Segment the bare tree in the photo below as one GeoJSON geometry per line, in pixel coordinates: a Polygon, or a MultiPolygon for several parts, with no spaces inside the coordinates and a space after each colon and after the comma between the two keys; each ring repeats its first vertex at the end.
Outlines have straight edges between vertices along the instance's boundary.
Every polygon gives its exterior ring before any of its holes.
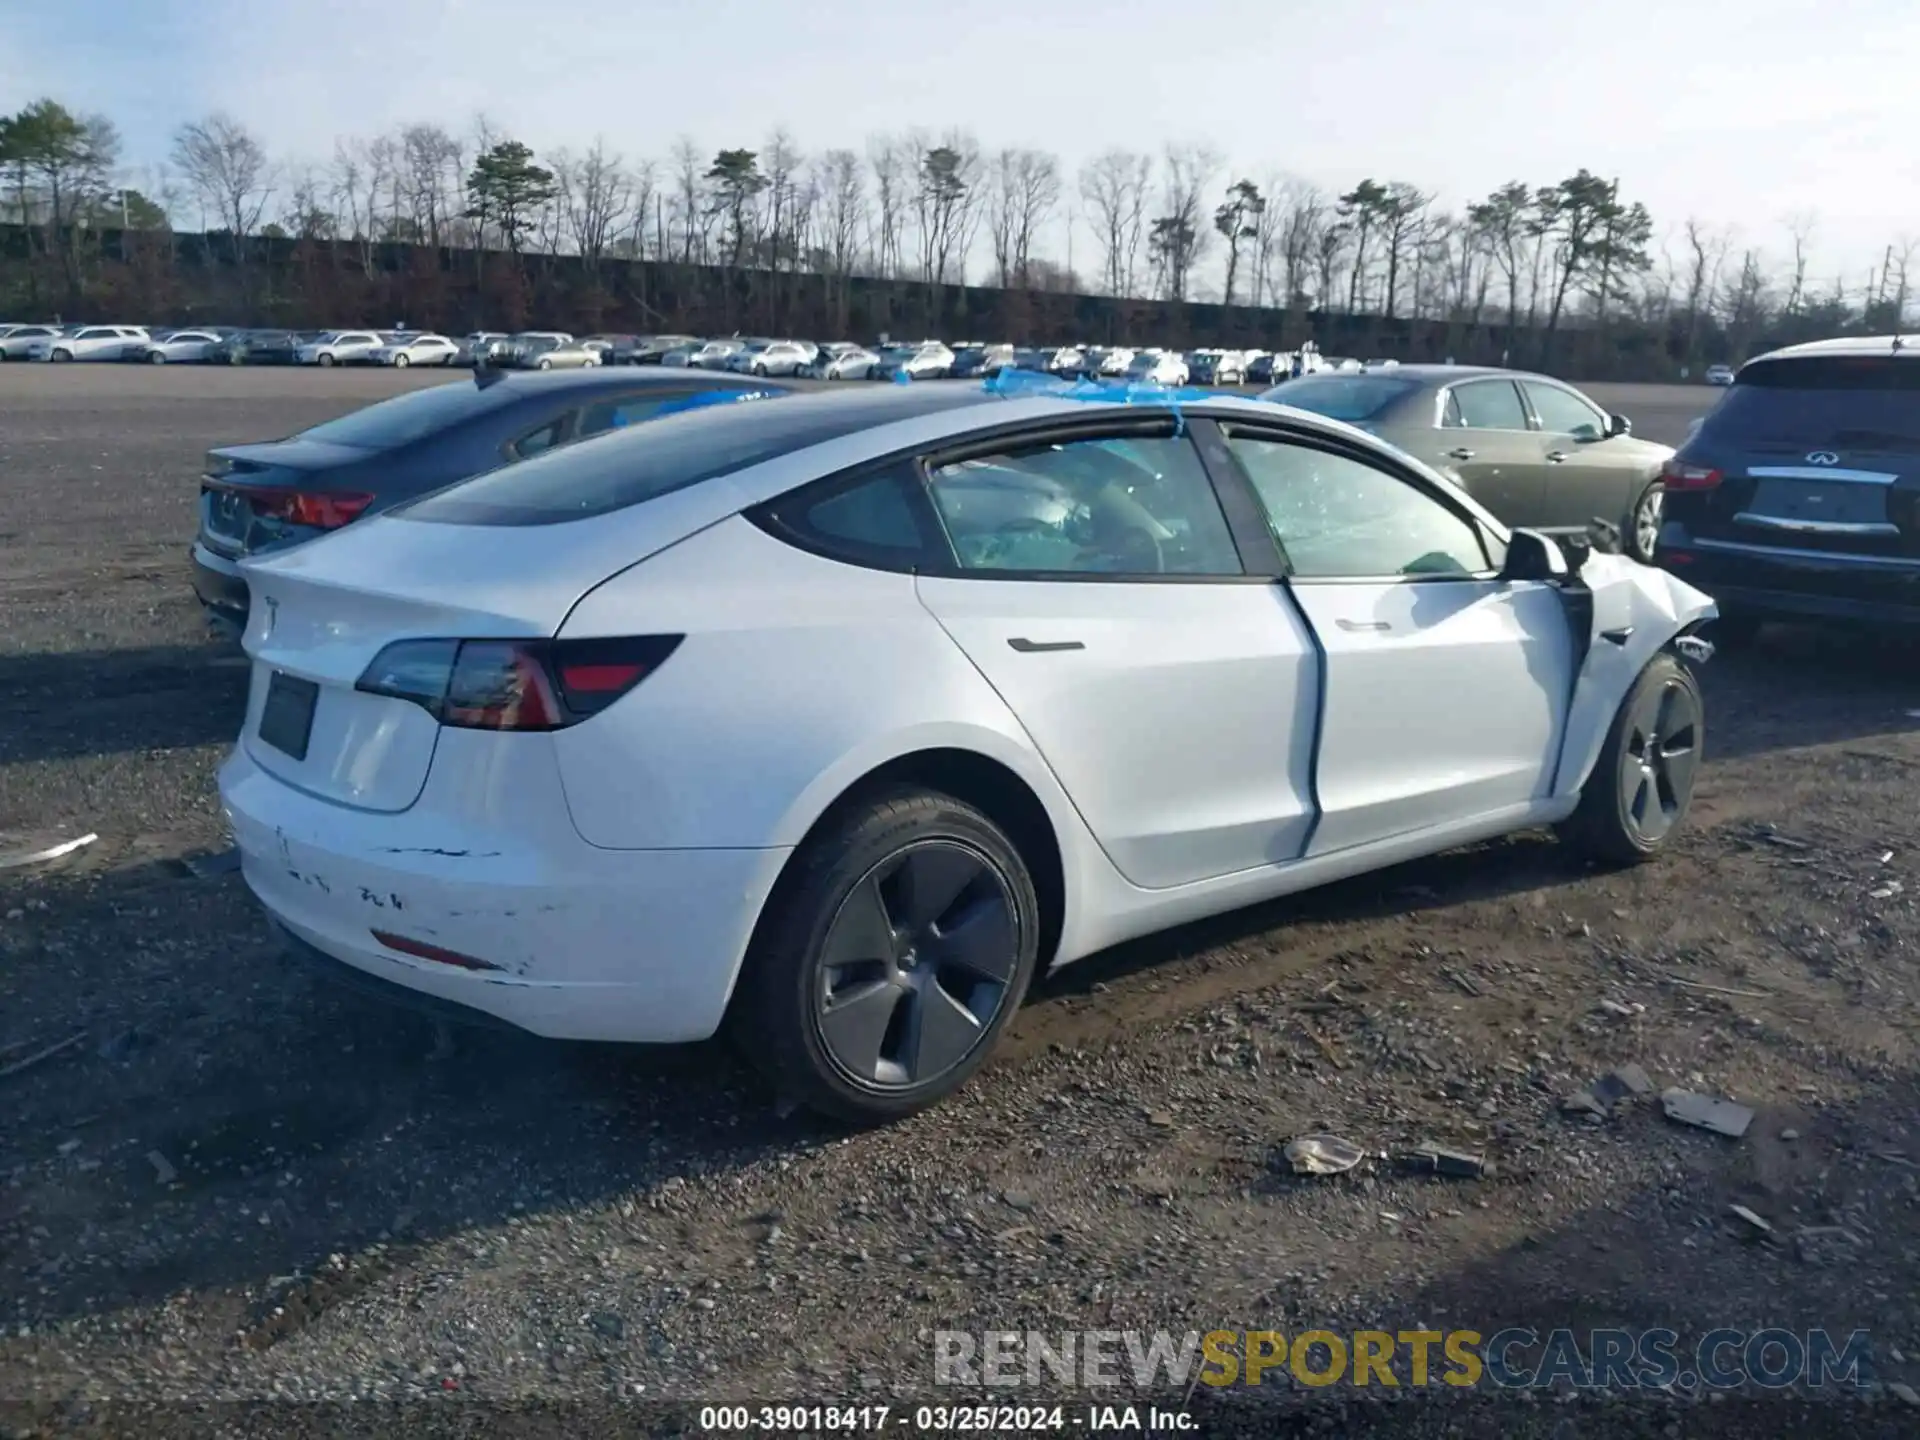
{"type": "Polygon", "coordinates": [[[174,163],[209,211],[220,218],[222,228],[230,233],[236,263],[244,273],[246,266],[245,240],[257,227],[274,190],[274,172],[262,144],[243,124],[222,112],[185,124],[176,132],[172,151],[174,163]]]}
{"type": "MultiPolygon", "coordinates": [[[[395,148],[390,138],[378,137],[372,140],[352,139],[337,141],[331,176],[336,211],[344,217],[340,230],[358,243],[363,273],[370,279],[376,274],[377,214],[381,192],[387,187],[395,158],[395,148]]],[[[476,255],[486,243],[483,229],[475,235],[476,255]]]]}
{"type": "Polygon", "coordinates": [[[449,218],[461,208],[458,202],[464,176],[464,156],[460,142],[437,124],[416,124],[407,126],[400,134],[400,154],[414,238],[437,248],[448,242],[449,218]]]}
{"type": "MultiPolygon", "coordinates": [[[[1282,268],[1283,304],[1290,308],[1305,301],[1323,233],[1327,230],[1329,218],[1326,196],[1317,187],[1305,182],[1290,182],[1283,190],[1281,201],[1272,208],[1284,208],[1284,218],[1280,225],[1279,244],[1282,268]]],[[[1326,298],[1323,290],[1319,302],[1324,305],[1326,298]]]]}
{"type": "Polygon", "coordinates": [[[1078,176],[1079,192],[1102,254],[1104,288],[1110,295],[1125,296],[1137,293],[1138,261],[1145,231],[1153,164],[1152,156],[1115,148],[1100,155],[1083,167],[1078,176]]]}
{"type": "Polygon", "coordinates": [[[909,172],[909,147],[898,138],[884,135],[870,138],[867,145],[868,163],[873,175],[877,210],[874,256],[876,273],[882,277],[891,277],[899,272],[904,244],[904,220],[911,179],[909,172]]]}
{"type": "Polygon", "coordinates": [[[1007,149],[998,153],[991,162],[986,213],[1000,287],[1027,286],[1034,238],[1056,207],[1063,192],[1058,162],[1052,154],[1030,149],[1007,149]]]}
{"type": "Polygon", "coordinates": [[[1788,216],[1786,222],[1792,248],[1792,270],[1788,293],[1783,305],[1783,314],[1788,317],[1797,316],[1804,307],[1811,240],[1817,225],[1817,218],[1812,212],[1801,210],[1788,216]]]}
{"type": "Polygon", "coordinates": [[[701,260],[706,260],[707,241],[711,226],[710,207],[705,203],[704,166],[700,152],[690,137],[683,136],[676,142],[672,156],[675,188],[673,206],[679,234],[682,263],[692,264],[696,257],[696,246],[701,260]]]}
{"type": "Polygon", "coordinates": [[[1409,257],[1409,250],[1418,251],[1422,238],[1423,219],[1433,198],[1407,182],[1391,182],[1374,216],[1382,243],[1387,270],[1384,317],[1395,318],[1401,272],[1409,257]]]}
{"type": "Polygon", "coordinates": [[[949,132],[938,144],[928,145],[923,136],[909,136],[909,154],[917,157],[913,172],[912,204],[917,224],[921,277],[929,284],[964,283],[966,258],[978,220],[982,168],[976,141],[962,132],[949,132]]]}
{"type": "Polygon", "coordinates": [[[1164,156],[1159,211],[1151,223],[1149,245],[1161,295],[1176,302],[1188,298],[1189,281],[1199,256],[1203,253],[1209,231],[1204,222],[1204,196],[1221,164],[1217,154],[1202,145],[1169,145],[1164,156]]]}
{"type": "Polygon", "coordinates": [[[815,162],[815,171],[819,181],[823,248],[829,274],[843,279],[853,273],[869,218],[865,178],[860,157],[851,150],[837,149],[826,152],[815,162]]]}
{"type": "Polygon", "coordinates": [[[1696,360],[1704,320],[1713,307],[1721,268],[1729,242],[1726,234],[1709,232],[1697,220],[1689,218],[1684,228],[1690,255],[1687,271],[1685,364],[1691,365],[1696,360]]]}
{"type": "Polygon", "coordinates": [[[564,151],[550,157],[565,228],[588,276],[597,282],[609,242],[627,215],[633,201],[632,182],[620,155],[609,152],[603,137],[597,137],[585,154],[577,158],[564,151]]]}

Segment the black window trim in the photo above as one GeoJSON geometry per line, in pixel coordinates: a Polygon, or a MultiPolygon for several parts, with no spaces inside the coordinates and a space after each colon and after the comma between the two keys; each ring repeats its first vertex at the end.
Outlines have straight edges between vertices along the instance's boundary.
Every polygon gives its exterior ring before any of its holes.
{"type": "Polygon", "coordinates": [[[1599,432],[1595,439],[1609,438],[1606,433],[1609,422],[1607,412],[1590,399],[1568,385],[1548,377],[1530,375],[1514,379],[1531,429],[1534,433],[1574,435],[1574,432],[1549,432],[1545,430],[1543,419],[1536,410],[1530,392],[1530,387],[1536,385],[1568,394],[1589,410],[1600,416],[1599,432]]]}
{"type": "Polygon", "coordinates": [[[1456,428],[1490,434],[1538,434],[1537,418],[1533,415],[1531,405],[1517,377],[1506,375],[1481,375],[1464,378],[1448,385],[1444,394],[1451,395],[1461,389],[1474,384],[1504,383],[1512,390],[1524,422],[1523,427],[1517,430],[1501,427],[1476,426],[1464,423],[1464,408],[1462,412],[1463,424],[1456,428]]]}
{"type": "Polygon", "coordinates": [[[865,568],[937,578],[1005,582],[1045,581],[1101,584],[1272,584],[1280,572],[1263,519],[1258,519],[1257,498],[1250,494],[1230,503],[1231,476],[1198,440],[1203,429],[1218,439],[1212,420],[1166,409],[1140,407],[1124,413],[1002,422],[945,442],[904,447],[813,480],[746,509],[745,518],[774,537],[816,556],[865,568]],[[1220,507],[1244,572],[1238,575],[1152,574],[1070,571],[986,570],[961,566],[931,494],[928,478],[933,467],[1002,452],[1011,447],[1167,433],[1180,434],[1184,429],[1220,507]],[[815,540],[780,513],[790,505],[802,508],[902,462],[911,465],[918,482],[911,496],[918,522],[928,530],[928,563],[908,566],[884,561],[867,547],[815,540]],[[1247,524],[1245,505],[1253,503],[1256,525],[1247,524]],[[1221,475],[1229,475],[1228,493],[1223,493],[1221,475]]]}
{"type": "Polygon", "coordinates": [[[922,487],[935,513],[948,556],[944,569],[926,572],[938,578],[1007,582],[1055,582],[1109,584],[1272,584],[1274,573],[1256,573],[1206,455],[1194,436],[1195,420],[1170,410],[1140,411],[1128,414],[1008,426],[1005,433],[989,438],[986,431],[917,456],[922,487]],[[1195,452],[1195,459],[1221,512],[1241,567],[1240,574],[1186,574],[990,569],[962,566],[931,495],[931,472],[938,467],[999,454],[1014,448],[1132,437],[1186,439],[1195,452]]]}
{"type": "Polygon", "coordinates": [[[1288,566],[1282,578],[1290,585],[1348,585],[1394,583],[1485,583],[1499,578],[1500,566],[1494,563],[1494,540],[1503,551],[1509,538],[1461,502],[1464,497],[1385,456],[1339,438],[1289,426],[1265,418],[1222,417],[1219,427],[1227,458],[1260,513],[1262,528],[1271,532],[1250,475],[1225,443],[1237,434],[1274,443],[1291,444],[1317,450],[1373,468],[1399,480],[1438,503],[1468,526],[1480,543],[1487,568],[1462,574],[1432,573],[1410,574],[1395,573],[1347,576],[1299,576],[1288,566]]]}
{"type": "Polygon", "coordinates": [[[744,517],[770,536],[820,558],[886,573],[917,575],[944,573],[951,566],[947,540],[912,450],[852,465],[748,508],[744,517]],[[920,536],[921,550],[912,562],[891,547],[876,546],[825,535],[809,527],[799,517],[821,503],[862,486],[877,477],[892,475],[899,479],[920,536]]]}

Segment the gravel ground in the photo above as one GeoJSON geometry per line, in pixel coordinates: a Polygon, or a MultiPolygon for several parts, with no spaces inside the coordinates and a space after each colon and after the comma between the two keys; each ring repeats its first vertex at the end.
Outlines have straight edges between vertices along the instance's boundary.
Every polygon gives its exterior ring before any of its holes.
{"type": "MultiPolygon", "coordinates": [[[[1212,1428],[1364,1428],[1412,1433],[1898,1433],[1920,1368],[1920,1087],[1915,1078],[1920,872],[1920,651],[1887,642],[1784,629],[1706,668],[1712,754],[1687,837],[1667,859],[1625,874],[1585,871],[1540,835],[1476,847],[1094,957],[1040,987],[985,1075],[957,1102],[883,1132],[851,1137],[776,1115],[722,1048],[634,1052],[464,1031],[444,1054],[426,1024],[311,980],[274,953],[237,874],[196,875],[188,862],[223,849],[211,774],[236,727],[245,674],[203,641],[185,570],[200,453],[211,443],[281,435],[428,375],[5,367],[0,386],[0,831],[101,839],[64,862],[0,873],[0,1393],[49,1428],[132,1428],[129,1413],[73,1401],[436,1400],[416,1410],[299,1411],[316,1433],[442,1423],[450,1398],[549,1404],[631,1398],[928,1400],[932,1330],[1644,1326],[1867,1329],[1881,1390],[1837,1405],[1661,1397],[1565,1406],[1482,1396],[1365,1408],[1272,1387],[1211,1402],[1212,1428]],[[1644,1100],[1603,1121],[1562,1113],[1562,1098],[1629,1060],[1666,1084],[1739,1098],[1759,1113],[1739,1141],[1675,1126],[1644,1100]],[[1480,1180],[1405,1176],[1382,1163],[1321,1180],[1283,1175],[1277,1148],[1305,1129],[1330,1129],[1377,1151],[1427,1139],[1487,1153],[1498,1170],[1480,1180]],[[1772,1224],[1767,1236],[1729,1213],[1737,1202],[1772,1224]]],[[[1593,386],[1650,437],[1677,441],[1706,391],[1593,386]]],[[[589,1413],[519,1412],[518,1434],[589,1413]]],[[[202,1412],[194,1424],[246,1426],[239,1410],[202,1412]]],[[[186,1422],[175,1409],[139,1421],[153,1434],[186,1422]]]]}

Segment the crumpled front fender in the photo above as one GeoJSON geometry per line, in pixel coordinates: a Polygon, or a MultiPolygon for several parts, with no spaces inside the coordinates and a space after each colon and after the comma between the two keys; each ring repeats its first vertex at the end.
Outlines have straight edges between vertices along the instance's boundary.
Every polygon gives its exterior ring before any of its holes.
{"type": "Polygon", "coordinates": [[[1553,788],[1556,798],[1577,794],[1591,771],[1619,708],[1646,664],[1684,632],[1719,613],[1712,598],[1670,574],[1620,555],[1590,554],[1579,575],[1591,598],[1591,633],[1574,688],[1553,788]]]}

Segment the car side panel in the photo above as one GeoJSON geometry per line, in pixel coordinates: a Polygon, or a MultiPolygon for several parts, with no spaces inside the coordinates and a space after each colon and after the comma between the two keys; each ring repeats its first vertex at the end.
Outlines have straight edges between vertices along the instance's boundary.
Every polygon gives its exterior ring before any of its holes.
{"type": "Polygon", "coordinates": [[[657,672],[601,715],[555,735],[562,777],[576,825],[590,843],[608,848],[755,847],[795,845],[831,803],[870,770],[902,755],[933,747],[971,750],[1008,766],[1038,794],[1061,835],[1077,828],[1071,807],[1011,712],[916,599],[913,576],[843,564],[798,550],[734,515],[606,582],[584,597],[561,626],[560,638],[667,633],[687,637],[657,672]]]}

